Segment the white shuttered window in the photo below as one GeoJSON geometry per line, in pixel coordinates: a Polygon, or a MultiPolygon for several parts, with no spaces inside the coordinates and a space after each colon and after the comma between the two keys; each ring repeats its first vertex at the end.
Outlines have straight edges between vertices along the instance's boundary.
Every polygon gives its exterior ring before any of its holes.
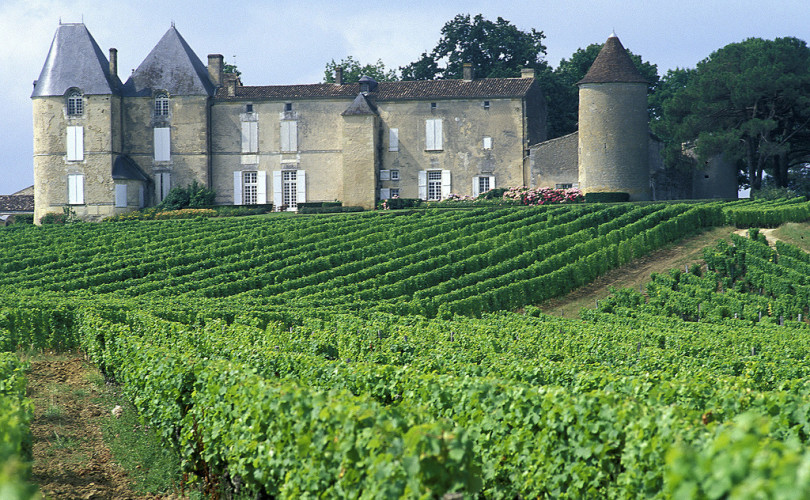
{"type": "Polygon", "coordinates": [[[242,122],[242,153],[254,153],[258,152],[258,122],[254,121],[242,122]]]}
{"type": "Polygon", "coordinates": [[[297,138],[297,121],[293,120],[288,120],[284,121],[281,121],[281,126],[280,128],[281,132],[280,143],[282,152],[293,152],[298,151],[297,138]]]}
{"type": "Polygon", "coordinates": [[[490,190],[495,188],[495,176],[478,176],[473,178],[472,185],[472,189],[473,197],[477,197],[477,196],[490,190]]]}
{"type": "Polygon", "coordinates": [[[83,152],[83,126],[67,126],[67,161],[84,161],[83,152]]]}
{"type": "Polygon", "coordinates": [[[425,149],[431,151],[443,150],[442,133],[442,119],[426,119],[426,145],[425,149]]]}
{"type": "Polygon", "coordinates": [[[115,184],[115,207],[122,208],[127,207],[127,184],[115,184]]]}
{"type": "Polygon", "coordinates": [[[398,151],[398,128],[393,128],[389,130],[389,151],[393,152],[398,151]]]}
{"type": "Polygon", "coordinates": [[[84,204],[84,191],[83,193],[84,178],[84,174],[68,174],[68,204],[75,205],[84,204]]]}
{"type": "Polygon", "coordinates": [[[160,202],[167,196],[171,188],[171,176],[170,172],[160,172],[156,174],[155,179],[156,183],[155,190],[157,201],[160,202]]]}
{"type": "Polygon", "coordinates": [[[154,161],[159,162],[166,162],[170,161],[170,152],[171,148],[170,143],[170,127],[156,127],[154,130],[154,161]]]}

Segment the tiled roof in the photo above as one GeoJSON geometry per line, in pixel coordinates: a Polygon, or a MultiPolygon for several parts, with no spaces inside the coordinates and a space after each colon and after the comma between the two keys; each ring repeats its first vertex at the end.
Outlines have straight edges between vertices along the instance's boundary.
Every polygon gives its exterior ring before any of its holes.
{"type": "MultiPolygon", "coordinates": [[[[408,99],[477,98],[521,97],[527,94],[535,80],[531,78],[495,78],[469,81],[459,79],[383,82],[379,82],[377,90],[367,94],[377,101],[408,99]]],[[[319,98],[354,98],[359,92],[359,83],[340,85],[326,83],[322,84],[259,86],[236,86],[235,96],[228,96],[225,88],[219,88],[216,97],[220,99],[296,99],[319,98]]]]}
{"type": "Polygon", "coordinates": [[[111,75],[109,69],[109,62],[85,26],[79,22],[78,23],[60,24],[53,39],[49,52],[31,97],[62,96],[72,87],[79,88],[84,94],[97,95],[117,94],[120,83],[117,78],[111,75]]]}
{"type": "Polygon", "coordinates": [[[34,212],[34,195],[0,195],[0,212],[34,212]]]}
{"type": "Polygon", "coordinates": [[[127,81],[124,85],[124,96],[151,96],[153,91],[166,91],[171,95],[214,95],[214,86],[210,80],[206,66],[200,60],[173,25],[165,34],[127,81]]]}
{"type": "Polygon", "coordinates": [[[614,35],[608,38],[591,67],[583,79],[578,82],[578,84],[594,83],[649,83],[638,71],[626,50],[616,36],[614,35]]]}

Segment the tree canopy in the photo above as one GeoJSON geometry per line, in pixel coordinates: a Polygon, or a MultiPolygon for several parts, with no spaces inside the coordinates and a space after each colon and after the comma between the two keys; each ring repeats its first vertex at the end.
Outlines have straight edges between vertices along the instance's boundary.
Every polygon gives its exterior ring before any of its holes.
{"type": "Polygon", "coordinates": [[[423,53],[418,60],[400,69],[403,80],[419,80],[463,78],[463,63],[472,63],[475,78],[519,77],[521,68],[532,68],[540,71],[548,66],[544,60],[546,49],[542,42],[545,37],[542,31],[532,29],[527,32],[520,30],[508,21],[500,17],[495,21],[486,20],[480,13],[473,17],[468,14],[459,14],[443,26],[440,39],[432,51],[423,53]]]}
{"type": "Polygon", "coordinates": [[[363,76],[368,76],[373,78],[377,81],[393,81],[398,79],[396,71],[392,69],[387,69],[380,58],[375,64],[362,64],[352,56],[348,56],[337,63],[334,59],[326,64],[324,76],[324,83],[335,83],[335,69],[340,66],[343,71],[343,83],[355,83],[363,76]]]}
{"type": "Polygon", "coordinates": [[[704,161],[720,153],[730,160],[738,162],[749,186],[759,190],[763,172],[769,173],[777,187],[788,187],[790,170],[803,168],[810,158],[810,51],[804,41],[790,37],[768,40],[753,38],[721,48],[699,63],[693,71],[678,70],[668,73],[665,81],[670,93],[661,103],[661,113],[653,124],[654,131],[667,140],[669,151],[680,150],[684,144],[693,145],[699,160],[704,161]]]}

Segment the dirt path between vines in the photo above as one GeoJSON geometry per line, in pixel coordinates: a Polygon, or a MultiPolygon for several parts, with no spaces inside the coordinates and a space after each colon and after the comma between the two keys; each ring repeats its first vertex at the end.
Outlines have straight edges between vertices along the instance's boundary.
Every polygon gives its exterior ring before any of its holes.
{"type": "Polygon", "coordinates": [[[638,289],[649,282],[651,273],[665,272],[673,268],[682,268],[702,259],[702,252],[705,247],[714,245],[719,239],[729,240],[734,228],[730,226],[711,229],[699,235],[669,245],[650,254],[611,271],[600,277],[590,284],[579,288],[565,296],[547,301],[539,305],[540,309],[548,314],[570,318],[578,318],[581,308],[594,308],[597,300],[601,300],[610,294],[609,287],[624,288],[628,287],[638,289]]]}
{"type": "Polygon", "coordinates": [[[77,354],[61,354],[52,356],[40,355],[31,360],[31,369],[27,377],[27,392],[35,407],[35,415],[31,427],[33,438],[33,466],[32,481],[37,484],[46,498],[61,499],[144,499],[157,497],[141,495],[132,491],[126,473],[113,461],[109,450],[103,441],[99,420],[109,410],[101,407],[96,401],[104,387],[98,384],[100,375],[77,354]]]}

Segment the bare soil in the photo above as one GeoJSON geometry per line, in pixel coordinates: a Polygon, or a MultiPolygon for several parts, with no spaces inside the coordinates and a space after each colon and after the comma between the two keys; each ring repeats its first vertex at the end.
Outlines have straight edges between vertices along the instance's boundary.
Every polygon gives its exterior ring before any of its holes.
{"type": "Polygon", "coordinates": [[[53,355],[40,355],[31,360],[31,369],[28,374],[27,387],[28,396],[35,404],[35,415],[31,428],[33,436],[33,465],[32,478],[46,498],[63,499],[144,499],[157,497],[143,495],[132,491],[127,475],[113,460],[110,452],[103,440],[99,422],[110,410],[100,406],[97,401],[104,387],[97,384],[99,373],[76,353],[53,355]]]}

